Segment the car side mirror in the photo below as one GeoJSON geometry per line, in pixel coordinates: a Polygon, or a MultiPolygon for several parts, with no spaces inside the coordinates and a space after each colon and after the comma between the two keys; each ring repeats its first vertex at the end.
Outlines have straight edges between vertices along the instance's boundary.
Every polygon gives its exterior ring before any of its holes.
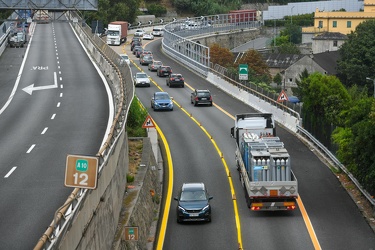
{"type": "Polygon", "coordinates": [[[171,97],[170,96],[171,100],[175,100],[173,99],[175,98],[171,97]]]}
{"type": "Polygon", "coordinates": [[[213,196],[209,196],[208,198],[209,200],[213,199],[213,196]]]}
{"type": "Polygon", "coordinates": [[[178,201],[178,197],[174,197],[174,200],[178,201]]]}

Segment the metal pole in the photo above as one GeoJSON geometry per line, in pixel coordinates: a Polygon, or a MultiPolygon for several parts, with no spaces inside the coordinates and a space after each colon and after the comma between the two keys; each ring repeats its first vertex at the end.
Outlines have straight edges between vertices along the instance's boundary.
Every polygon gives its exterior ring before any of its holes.
{"type": "Polygon", "coordinates": [[[276,19],[274,19],[274,47],[276,47],[276,19]]]}

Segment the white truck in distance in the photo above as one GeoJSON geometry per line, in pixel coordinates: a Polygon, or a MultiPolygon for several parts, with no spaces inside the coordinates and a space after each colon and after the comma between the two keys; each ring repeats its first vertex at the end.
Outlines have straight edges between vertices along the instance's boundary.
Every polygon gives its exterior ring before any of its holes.
{"type": "Polygon", "coordinates": [[[107,44],[110,45],[116,45],[120,46],[122,42],[123,43],[126,42],[127,36],[128,27],[128,23],[124,21],[115,21],[108,24],[107,35],[107,44]]]}
{"type": "Polygon", "coordinates": [[[235,126],[231,128],[231,136],[236,139],[236,150],[235,154],[237,169],[239,172],[240,180],[245,192],[247,206],[253,211],[265,211],[294,210],[296,207],[296,200],[298,197],[298,189],[297,180],[291,169],[291,158],[280,139],[276,134],[275,122],[271,113],[249,113],[245,114],[237,114],[235,118],[235,126]]]}

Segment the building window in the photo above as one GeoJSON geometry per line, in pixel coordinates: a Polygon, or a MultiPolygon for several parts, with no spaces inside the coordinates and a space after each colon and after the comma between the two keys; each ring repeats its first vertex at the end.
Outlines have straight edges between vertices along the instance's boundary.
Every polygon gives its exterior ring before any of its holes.
{"type": "Polygon", "coordinates": [[[334,41],[333,42],[333,47],[337,47],[338,45],[338,41],[336,40],[334,41]]]}
{"type": "Polygon", "coordinates": [[[336,28],[337,26],[337,21],[333,21],[333,28],[336,28]]]}
{"type": "Polygon", "coordinates": [[[347,21],[347,28],[351,28],[351,21],[347,21]]]}
{"type": "Polygon", "coordinates": [[[319,21],[319,22],[318,28],[320,28],[318,29],[323,28],[323,21],[319,21]]]}

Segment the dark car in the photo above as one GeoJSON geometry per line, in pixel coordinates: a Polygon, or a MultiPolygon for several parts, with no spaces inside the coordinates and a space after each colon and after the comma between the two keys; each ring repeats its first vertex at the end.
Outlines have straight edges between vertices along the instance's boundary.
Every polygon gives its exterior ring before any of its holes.
{"type": "Polygon", "coordinates": [[[157,76],[161,77],[166,76],[170,76],[168,75],[172,74],[172,70],[170,66],[166,66],[162,65],[164,66],[159,67],[157,71],[157,76]]]}
{"type": "Polygon", "coordinates": [[[153,57],[150,55],[145,54],[147,55],[142,55],[140,58],[140,64],[143,65],[148,65],[152,63],[153,61],[153,57]]]}
{"type": "Polygon", "coordinates": [[[166,92],[155,92],[151,99],[151,107],[154,111],[159,110],[168,110],[173,111],[173,98],[169,96],[170,95],[166,92]]]}
{"type": "Polygon", "coordinates": [[[184,79],[181,74],[171,74],[166,80],[166,85],[170,87],[178,86],[183,87],[184,87],[184,79]]]}
{"type": "Polygon", "coordinates": [[[191,103],[195,106],[203,104],[207,104],[210,106],[212,106],[212,97],[210,91],[206,89],[195,89],[195,91],[191,93],[191,103]]]}
{"type": "Polygon", "coordinates": [[[137,41],[132,41],[131,44],[131,51],[133,51],[134,47],[137,46],[142,46],[142,42],[140,41],[135,40],[137,41]]]}
{"type": "Polygon", "coordinates": [[[143,47],[141,46],[136,46],[132,49],[134,50],[132,52],[135,56],[136,54],[139,50],[142,52],[143,52],[143,47]]]}
{"type": "Polygon", "coordinates": [[[212,213],[211,208],[210,201],[213,197],[209,195],[205,187],[204,183],[184,183],[180,189],[177,197],[173,198],[178,202],[176,210],[177,210],[177,222],[179,223],[185,221],[206,221],[210,222],[212,213]]]}
{"type": "Polygon", "coordinates": [[[140,58],[140,57],[143,52],[143,48],[141,47],[142,48],[137,48],[135,54],[136,57],[139,58],[140,58]]]}

